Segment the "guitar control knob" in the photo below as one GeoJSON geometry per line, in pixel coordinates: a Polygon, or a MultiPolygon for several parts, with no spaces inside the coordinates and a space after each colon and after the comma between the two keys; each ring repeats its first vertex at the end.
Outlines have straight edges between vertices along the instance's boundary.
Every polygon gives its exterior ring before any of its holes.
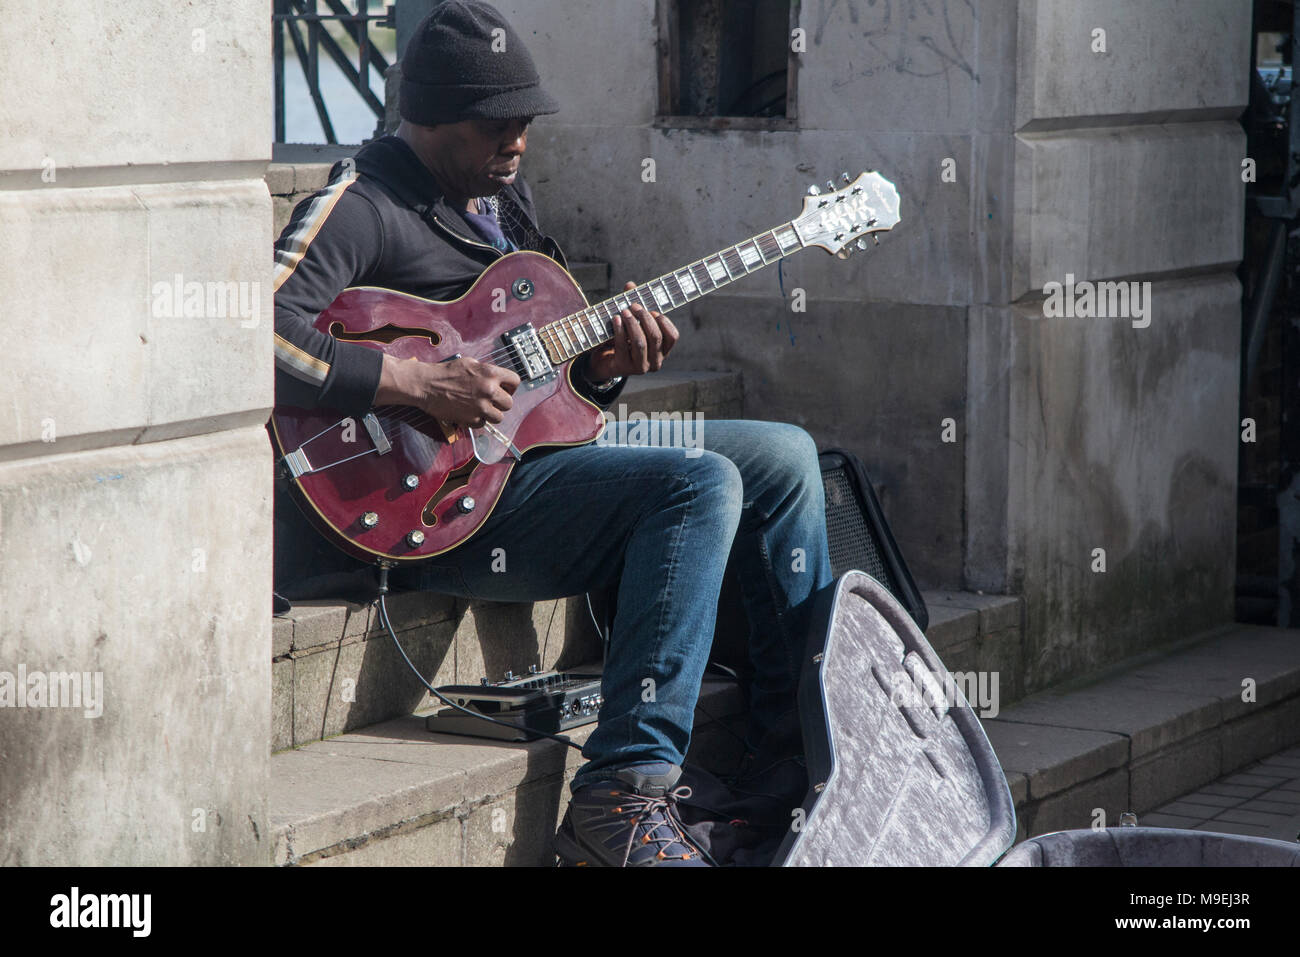
{"type": "Polygon", "coordinates": [[[463,514],[467,514],[472,512],[477,505],[473,497],[467,495],[461,497],[456,504],[457,509],[463,514]]]}
{"type": "Polygon", "coordinates": [[[414,490],[419,487],[420,482],[419,475],[412,473],[405,476],[403,480],[403,486],[408,490],[414,490]]]}
{"type": "Polygon", "coordinates": [[[373,529],[379,524],[379,517],[377,513],[372,511],[368,511],[363,514],[360,519],[361,526],[366,529],[373,529]]]}
{"type": "Polygon", "coordinates": [[[406,542],[410,547],[415,548],[423,544],[425,540],[425,535],[422,530],[416,529],[409,532],[406,537],[406,542]]]}

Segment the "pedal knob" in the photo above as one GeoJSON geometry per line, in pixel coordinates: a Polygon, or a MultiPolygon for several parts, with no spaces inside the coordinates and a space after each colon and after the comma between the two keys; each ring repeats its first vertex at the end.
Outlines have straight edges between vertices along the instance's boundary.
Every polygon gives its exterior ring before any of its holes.
{"type": "Polygon", "coordinates": [[[467,514],[472,512],[477,505],[473,497],[467,495],[461,497],[456,504],[457,509],[463,514],[467,514]]]}
{"type": "Polygon", "coordinates": [[[409,532],[406,537],[407,544],[413,548],[419,547],[425,540],[425,535],[423,531],[416,529],[409,532]]]}
{"type": "Polygon", "coordinates": [[[419,475],[412,473],[405,476],[403,480],[403,486],[408,490],[414,490],[419,487],[420,482],[419,475]]]}
{"type": "Polygon", "coordinates": [[[363,528],[372,529],[378,525],[379,521],[379,517],[377,513],[372,511],[368,511],[363,514],[360,519],[360,523],[363,528]]]}

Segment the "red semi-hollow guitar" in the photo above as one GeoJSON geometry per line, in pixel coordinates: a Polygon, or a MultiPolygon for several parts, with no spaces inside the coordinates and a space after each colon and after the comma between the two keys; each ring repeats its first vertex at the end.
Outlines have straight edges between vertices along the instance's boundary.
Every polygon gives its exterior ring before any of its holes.
{"type": "Polygon", "coordinates": [[[434,363],[463,355],[514,370],[522,379],[502,423],[473,429],[440,422],[413,407],[383,405],[357,420],[325,408],[276,407],[269,427],[282,469],[308,517],[342,549],[363,560],[395,563],[425,559],[455,547],[476,532],[490,515],[517,460],[532,447],[586,444],[600,436],[606,422],[600,409],[576,393],[571,381],[572,359],[613,339],[612,317],[635,301],[664,313],[808,246],[818,246],[843,258],[866,245],[866,235],[891,229],[899,220],[897,189],[875,172],[865,173],[839,190],[810,188],[799,218],[592,306],[568,272],[547,256],[527,251],[509,254],[491,264],[460,299],[443,303],[378,288],[346,288],[315,322],[316,330],[398,357],[434,363]]]}

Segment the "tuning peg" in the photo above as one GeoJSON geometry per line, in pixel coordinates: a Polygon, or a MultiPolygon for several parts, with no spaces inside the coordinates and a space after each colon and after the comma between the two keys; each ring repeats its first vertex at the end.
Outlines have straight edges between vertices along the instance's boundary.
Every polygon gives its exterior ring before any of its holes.
{"type": "MultiPolygon", "coordinates": [[[[855,245],[857,249],[862,250],[867,249],[867,244],[865,238],[861,238],[857,240],[855,245]]],[[[874,238],[875,234],[872,234],[874,238]]]]}
{"type": "Polygon", "coordinates": [[[849,173],[846,171],[841,173],[841,179],[843,183],[847,184],[851,182],[849,173]]]}
{"type": "Polygon", "coordinates": [[[879,246],[879,236],[875,233],[870,234],[875,245],[879,246]]]}
{"type": "Polygon", "coordinates": [[[834,182],[832,180],[828,180],[826,184],[826,192],[834,192],[835,190],[834,182]]]}
{"type": "Polygon", "coordinates": [[[807,191],[807,195],[814,196],[820,195],[821,191],[816,185],[810,185],[807,191]]]}

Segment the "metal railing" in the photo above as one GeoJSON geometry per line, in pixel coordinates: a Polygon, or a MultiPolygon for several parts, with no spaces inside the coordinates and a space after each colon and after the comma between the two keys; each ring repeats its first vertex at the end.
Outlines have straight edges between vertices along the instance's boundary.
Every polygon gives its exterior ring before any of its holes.
{"type": "Polygon", "coordinates": [[[321,50],[329,57],[377,118],[376,136],[382,132],[385,108],[383,101],[372,92],[369,82],[369,69],[375,66],[383,76],[390,65],[382,52],[371,42],[371,28],[394,29],[395,21],[392,6],[385,7],[382,12],[370,12],[368,3],[362,1],[357,12],[350,11],[341,0],[322,0],[329,13],[320,13],[317,0],[273,0],[273,35],[275,138],[277,142],[285,142],[285,38],[287,34],[301,68],[327,143],[336,144],[337,140],[320,84],[319,70],[321,50]],[[358,49],[355,65],[325,25],[328,20],[344,24],[358,49]]]}

